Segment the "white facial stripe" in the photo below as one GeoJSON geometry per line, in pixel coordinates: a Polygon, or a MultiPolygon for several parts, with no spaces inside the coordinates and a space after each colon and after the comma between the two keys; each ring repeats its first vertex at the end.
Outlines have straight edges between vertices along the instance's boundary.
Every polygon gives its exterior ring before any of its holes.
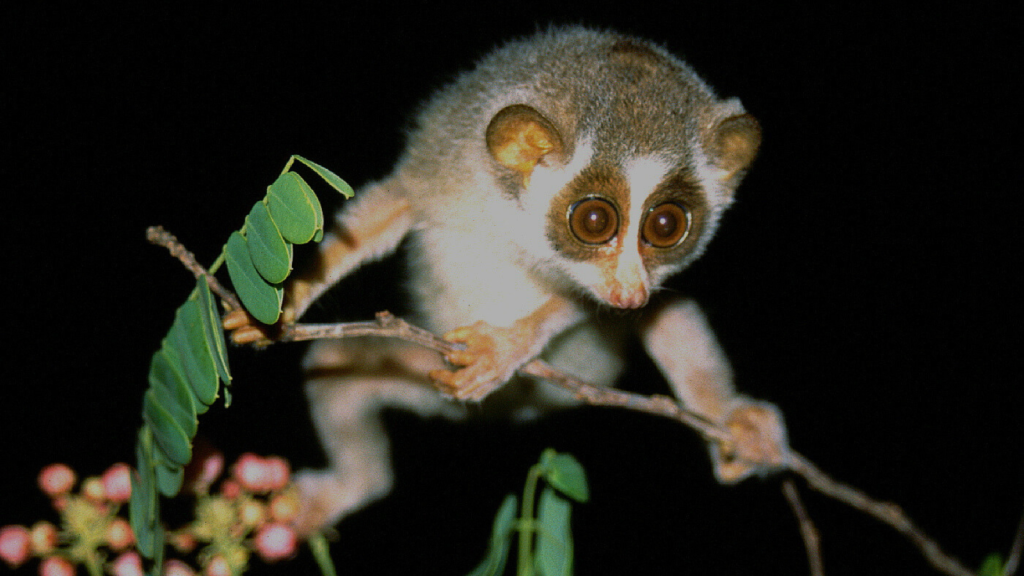
{"type": "Polygon", "coordinates": [[[631,159],[624,167],[624,172],[630,191],[630,205],[628,219],[627,241],[623,249],[635,250],[639,251],[639,231],[643,216],[644,203],[658,185],[663,181],[671,166],[659,157],[652,156],[631,159]]]}
{"type": "Polygon", "coordinates": [[[547,243],[545,228],[547,221],[545,217],[553,199],[558,193],[577,177],[582,170],[590,163],[593,156],[593,139],[588,136],[582,136],[575,147],[574,155],[566,165],[551,167],[538,165],[531,175],[526,192],[521,197],[521,211],[516,211],[519,215],[517,226],[517,241],[523,246],[530,242],[530,253],[536,255],[552,253],[551,246],[547,243]]]}
{"type": "Polygon", "coordinates": [[[547,205],[552,197],[565,187],[590,163],[593,156],[593,140],[591,136],[584,135],[579,140],[575,148],[574,154],[566,166],[556,167],[549,167],[538,165],[531,174],[529,183],[527,196],[530,200],[547,205]]]}

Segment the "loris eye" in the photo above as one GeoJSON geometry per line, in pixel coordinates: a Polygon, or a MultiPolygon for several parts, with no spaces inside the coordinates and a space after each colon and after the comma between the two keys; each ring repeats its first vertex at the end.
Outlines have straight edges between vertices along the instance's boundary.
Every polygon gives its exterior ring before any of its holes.
{"type": "Polygon", "coordinates": [[[570,209],[569,218],[570,228],[573,234],[581,241],[588,244],[602,244],[607,242],[616,235],[618,227],[618,215],[613,205],[608,201],[598,198],[588,198],[575,203],[570,209]]]}
{"type": "Polygon", "coordinates": [[[666,203],[652,208],[647,214],[643,226],[643,238],[650,244],[658,248],[670,248],[678,244],[686,235],[690,221],[690,214],[686,209],[676,203],[666,203]]]}

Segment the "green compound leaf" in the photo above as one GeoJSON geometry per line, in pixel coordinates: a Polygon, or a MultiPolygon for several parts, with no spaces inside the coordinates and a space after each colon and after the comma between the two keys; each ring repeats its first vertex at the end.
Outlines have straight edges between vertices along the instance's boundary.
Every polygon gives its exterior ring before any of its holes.
{"type": "Polygon", "coordinates": [[[541,494],[538,507],[538,534],[536,554],[536,569],[541,576],[568,576],[572,575],[573,557],[573,545],[570,527],[571,503],[550,487],[545,487],[541,494]]]}
{"type": "Polygon", "coordinates": [[[196,434],[198,423],[195,402],[191,387],[186,378],[174,364],[166,349],[162,349],[152,356],[149,377],[150,388],[154,393],[158,404],[164,407],[172,416],[189,438],[196,434]]]}
{"type": "Polygon", "coordinates": [[[470,574],[470,576],[501,576],[504,571],[515,525],[518,501],[515,495],[510,494],[505,499],[500,507],[493,524],[491,538],[486,557],[470,574]]]}
{"type": "Polygon", "coordinates": [[[585,472],[582,466],[572,455],[559,453],[551,449],[547,449],[542,455],[541,461],[544,471],[544,478],[549,484],[574,500],[582,503],[589,501],[589,489],[585,472]]]}
{"type": "Polygon", "coordinates": [[[257,270],[266,281],[272,284],[282,283],[287,277],[291,269],[292,255],[291,245],[285,241],[268,211],[266,204],[261,201],[256,203],[251,210],[245,221],[245,236],[250,257],[257,270]]]}
{"type": "Polygon", "coordinates": [[[227,356],[227,348],[217,307],[205,277],[200,277],[197,281],[198,304],[203,322],[203,328],[210,348],[217,372],[222,382],[226,385],[230,384],[231,378],[227,356]]]}
{"type": "Polygon", "coordinates": [[[140,430],[136,446],[137,472],[131,476],[132,490],[129,509],[130,523],[140,552],[147,558],[154,558],[163,545],[163,531],[159,524],[159,513],[154,463],[152,431],[145,424],[140,430]]]}
{"type": "Polygon", "coordinates": [[[295,172],[285,172],[268,188],[267,205],[269,213],[285,240],[297,244],[307,243],[322,231],[324,220],[322,208],[316,196],[306,182],[295,172]]]}
{"type": "Polygon", "coordinates": [[[337,191],[347,198],[351,198],[354,194],[352,187],[331,171],[319,165],[295,154],[294,158],[304,164],[315,172],[337,191]]]}
{"type": "Polygon", "coordinates": [[[143,405],[143,414],[145,422],[149,425],[156,445],[169,462],[178,466],[183,466],[191,460],[191,448],[190,439],[174,419],[168,410],[161,406],[155,394],[154,390],[150,389],[145,393],[143,405]]]}
{"type": "Polygon", "coordinates": [[[225,258],[230,278],[236,292],[249,313],[260,322],[267,324],[272,324],[276,322],[280,314],[283,295],[283,288],[267,283],[257,271],[251,259],[245,237],[236,231],[230,236],[225,248],[225,258]]]}
{"type": "Polygon", "coordinates": [[[203,324],[203,315],[196,300],[187,300],[178,309],[174,323],[168,336],[179,356],[196,399],[207,407],[216,400],[218,392],[218,376],[210,346],[207,342],[203,324]]]}

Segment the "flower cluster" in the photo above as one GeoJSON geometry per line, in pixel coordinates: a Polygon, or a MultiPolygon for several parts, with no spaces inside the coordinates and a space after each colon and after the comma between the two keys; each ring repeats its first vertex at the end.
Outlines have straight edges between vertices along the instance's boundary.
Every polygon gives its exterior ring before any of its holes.
{"type": "Polygon", "coordinates": [[[130,550],[135,541],[128,521],[118,515],[119,508],[129,500],[131,492],[130,469],[127,464],[120,463],[112,466],[101,476],[88,477],[83,480],[78,493],[72,492],[78,477],[71,468],[63,464],[52,464],[42,470],[38,478],[39,487],[51,500],[53,507],[61,514],[62,529],[47,521],[39,521],[29,528],[17,525],[4,526],[0,531],[0,556],[9,566],[16,568],[34,557],[40,557],[40,573],[44,576],[61,576],[74,574],[77,563],[90,566],[90,573],[104,562],[108,551],[122,556],[136,554],[130,550]]]}
{"type": "MultiPolygon", "coordinates": [[[[215,485],[224,470],[224,457],[218,452],[213,452],[191,463],[192,477],[186,486],[195,494],[195,518],[183,527],[167,532],[167,540],[180,555],[192,558],[206,576],[227,576],[243,572],[253,551],[265,561],[274,562],[294,555],[298,539],[290,525],[299,513],[299,496],[291,481],[288,462],[278,457],[261,457],[251,453],[243,454],[231,468],[229,476],[215,485]]],[[[40,576],[73,576],[79,564],[92,576],[100,576],[105,572],[114,576],[143,576],[143,560],[134,548],[135,541],[129,522],[119,513],[131,496],[131,467],[119,462],[99,476],[84,478],[75,494],[77,474],[65,464],[53,464],[44,468],[38,478],[39,485],[61,516],[60,527],[46,521],[39,521],[32,526],[10,525],[0,528],[0,558],[12,568],[17,568],[38,557],[40,576]]],[[[195,576],[198,572],[182,559],[170,559],[164,562],[164,576],[195,576]]]]}

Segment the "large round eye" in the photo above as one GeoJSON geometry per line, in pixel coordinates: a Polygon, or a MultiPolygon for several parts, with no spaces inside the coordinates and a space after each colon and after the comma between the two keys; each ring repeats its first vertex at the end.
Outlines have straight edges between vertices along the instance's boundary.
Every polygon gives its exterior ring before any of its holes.
{"type": "Polygon", "coordinates": [[[587,198],[576,203],[570,208],[569,221],[571,231],[581,241],[588,244],[602,244],[607,242],[616,235],[618,227],[618,215],[613,205],[608,201],[598,198],[587,198]]]}
{"type": "Polygon", "coordinates": [[[647,214],[643,226],[643,238],[654,247],[661,248],[670,248],[676,245],[684,238],[689,227],[690,219],[689,212],[680,205],[673,203],[666,203],[652,208],[647,214]]]}

